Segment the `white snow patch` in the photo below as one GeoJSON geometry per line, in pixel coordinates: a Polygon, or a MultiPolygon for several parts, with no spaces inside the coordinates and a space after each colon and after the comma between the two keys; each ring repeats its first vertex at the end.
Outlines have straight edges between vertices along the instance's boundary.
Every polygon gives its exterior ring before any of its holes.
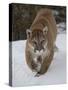
{"type": "Polygon", "coordinates": [[[34,77],[34,73],[29,69],[26,63],[25,56],[25,52],[26,40],[20,41],[16,41],[12,43],[12,85],[15,86],[24,86],[28,85],[26,86],[31,85],[47,85],[58,84],[62,84],[66,83],[66,34],[58,34],[57,37],[56,44],[59,49],[58,52],[55,53],[54,58],[54,59],[51,64],[49,69],[48,69],[47,73],[44,73],[46,74],[39,76],[41,77],[34,77]]]}
{"type": "Polygon", "coordinates": [[[66,33],[66,23],[64,22],[60,22],[62,23],[57,24],[57,28],[58,32],[56,33],[66,33]]]}

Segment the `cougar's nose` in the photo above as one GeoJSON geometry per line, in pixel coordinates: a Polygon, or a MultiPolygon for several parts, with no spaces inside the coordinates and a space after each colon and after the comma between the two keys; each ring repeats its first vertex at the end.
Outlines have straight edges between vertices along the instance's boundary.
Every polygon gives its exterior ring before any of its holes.
{"type": "Polygon", "coordinates": [[[45,49],[41,46],[39,46],[37,50],[40,52],[42,50],[43,50],[45,49]]]}
{"type": "Polygon", "coordinates": [[[40,52],[41,50],[39,47],[38,51],[40,52]]]}
{"type": "Polygon", "coordinates": [[[40,53],[41,49],[41,47],[42,46],[38,45],[37,49],[40,53]]]}

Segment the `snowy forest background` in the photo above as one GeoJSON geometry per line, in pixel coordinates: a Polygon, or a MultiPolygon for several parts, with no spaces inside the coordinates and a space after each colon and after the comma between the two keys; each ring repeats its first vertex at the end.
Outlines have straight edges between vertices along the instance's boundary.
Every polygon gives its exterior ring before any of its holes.
{"type": "Polygon", "coordinates": [[[26,29],[30,28],[31,25],[36,16],[37,12],[42,8],[48,8],[53,10],[53,13],[55,17],[56,22],[59,28],[60,26],[62,28],[60,24],[60,23],[64,24],[65,27],[62,29],[65,30],[67,29],[63,29],[66,28],[66,7],[62,6],[52,6],[48,5],[50,6],[46,5],[37,5],[23,4],[10,4],[9,13],[9,18],[11,22],[12,25],[8,25],[11,27],[8,27],[12,30],[9,31],[9,40],[12,41],[21,40],[25,40],[26,38],[26,29]]]}

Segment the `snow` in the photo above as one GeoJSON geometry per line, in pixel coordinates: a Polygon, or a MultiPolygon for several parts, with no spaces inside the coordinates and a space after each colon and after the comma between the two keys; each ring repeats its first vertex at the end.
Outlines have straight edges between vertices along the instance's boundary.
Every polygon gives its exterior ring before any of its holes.
{"type": "Polygon", "coordinates": [[[60,22],[62,23],[57,24],[57,27],[58,33],[66,33],[66,23],[64,22],[60,22]]]}
{"type": "Polygon", "coordinates": [[[12,85],[15,86],[22,86],[37,85],[51,85],[58,84],[62,84],[66,83],[66,34],[64,33],[60,33],[62,34],[58,34],[57,37],[56,44],[58,48],[58,51],[56,52],[55,53],[53,60],[47,72],[48,73],[44,73],[46,74],[39,76],[41,77],[34,77],[35,74],[30,70],[26,63],[25,56],[25,52],[26,40],[16,41],[12,42],[12,85]]]}

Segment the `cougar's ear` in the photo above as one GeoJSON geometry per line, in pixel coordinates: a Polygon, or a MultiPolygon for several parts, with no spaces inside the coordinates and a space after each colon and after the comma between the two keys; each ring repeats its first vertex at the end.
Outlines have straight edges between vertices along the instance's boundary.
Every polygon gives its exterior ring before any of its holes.
{"type": "Polygon", "coordinates": [[[27,38],[27,39],[31,37],[31,31],[32,30],[28,29],[26,30],[27,38]]]}
{"type": "Polygon", "coordinates": [[[48,27],[46,25],[43,29],[43,33],[46,33],[46,35],[48,31],[48,27]]]}

